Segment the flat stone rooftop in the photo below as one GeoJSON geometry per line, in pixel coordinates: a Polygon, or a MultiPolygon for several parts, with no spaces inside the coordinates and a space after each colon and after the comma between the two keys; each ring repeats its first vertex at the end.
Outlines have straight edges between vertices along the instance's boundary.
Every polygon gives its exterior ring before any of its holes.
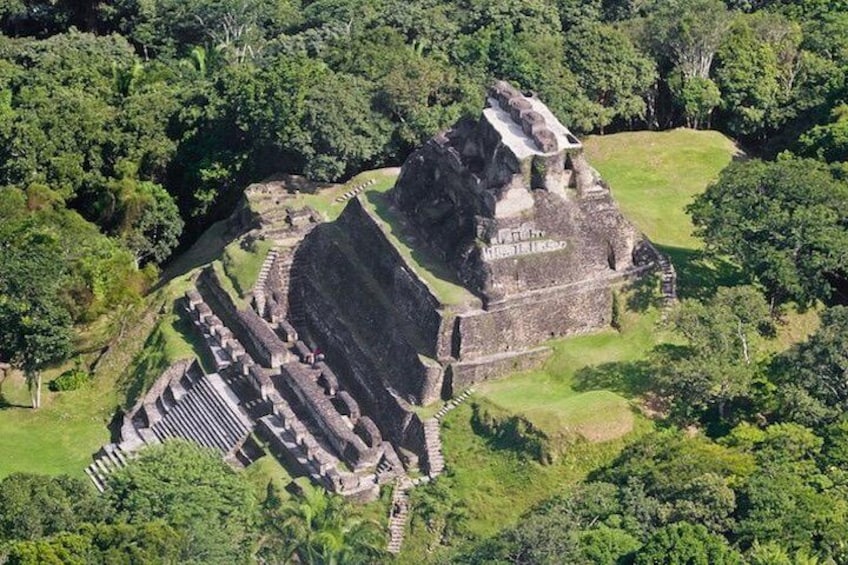
{"type": "Polygon", "coordinates": [[[545,153],[538,148],[533,138],[524,132],[521,124],[514,121],[509,112],[503,109],[498,100],[493,97],[488,97],[489,106],[483,110],[483,115],[488,122],[500,135],[505,145],[510,148],[520,161],[534,155],[552,155],[565,150],[573,150],[582,148],[582,144],[553,114],[544,103],[534,97],[524,97],[532,105],[532,110],[543,116],[547,128],[556,137],[559,149],[557,152],[545,153]]]}

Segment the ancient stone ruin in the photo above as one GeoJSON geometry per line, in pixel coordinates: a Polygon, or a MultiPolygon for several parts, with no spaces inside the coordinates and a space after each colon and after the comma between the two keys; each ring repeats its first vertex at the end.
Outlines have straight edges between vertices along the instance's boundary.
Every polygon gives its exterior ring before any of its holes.
{"type": "MultiPolygon", "coordinates": [[[[610,323],[614,287],[654,269],[672,267],[620,213],[607,186],[586,162],[581,144],[541,101],[499,81],[490,88],[487,105],[477,120],[464,120],[433,138],[407,159],[390,193],[369,192],[373,179],[361,183],[336,200],[347,205],[336,221],[327,222],[283,182],[272,179],[246,189],[246,205],[233,215],[231,225],[246,240],[264,239],[273,243],[246,306],[240,306],[226,290],[216,269],[205,267],[184,299],[183,311],[201,337],[215,371],[205,374],[197,362],[176,365],[164,373],[143,399],[126,415],[119,442],[105,447],[88,471],[100,489],[109,470],[143,445],[179,436],[212,448],[234,462],[248,464],[256,451],[250,431],[295,474],[306,475],[332,492],[360,499],[374,499],[381,485],[400,480],[396,495],[402,503],[414,469],[428,480],[444,468],[437,418],[423,420],[412,408],[442,399],[464,400],[474,382],[535,365],[547,355],[546,339],[600,328],[610,323]],[[449,301],[422,274],[422,267],[399,250],[390,231],[402,228],[412,234],[406,242],[451,273],[462,292],[449,301]]],[[[399,548],[398,533],[392,533],[392,548],[399,548]]]]}

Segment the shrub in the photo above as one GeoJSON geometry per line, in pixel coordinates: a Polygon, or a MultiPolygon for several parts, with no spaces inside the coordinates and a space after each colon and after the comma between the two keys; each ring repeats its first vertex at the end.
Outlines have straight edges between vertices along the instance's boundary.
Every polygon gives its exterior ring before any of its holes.
{"type": "Polygon", "coordinates": [[[623,307],[621,301],[621,297],[619,293],[613,290],[612,298],[611,327],[620,332],[622,328],[622,321],[623,307]]]}
{"type": "Polygon", "coordinates": [[[81,369],[76,368],[64,372],[58,377],[49,383],[48,389],[55,392],[76,390],[87,384],[90,380],[89,374],[81,369]]]}

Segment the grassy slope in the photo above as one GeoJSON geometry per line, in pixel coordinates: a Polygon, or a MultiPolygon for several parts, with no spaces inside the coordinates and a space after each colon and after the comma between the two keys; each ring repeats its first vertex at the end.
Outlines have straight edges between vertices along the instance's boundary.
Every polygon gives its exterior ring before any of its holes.
{"type": "Polygon", "coordinates": [[[424,250],[415,247],[414,236],[410,231],[404,228],[404,223],[387,203],[383,194],[394,186],[396,175],[387,174],[379,180],[361,196],[362,204],[379,218],[378,223],[388,238],[408,263],[427,284],[442,304],[449,305],[473,304],[479,301],[458,282],[457,278],[444,263],[433,259],[424,250]]]}

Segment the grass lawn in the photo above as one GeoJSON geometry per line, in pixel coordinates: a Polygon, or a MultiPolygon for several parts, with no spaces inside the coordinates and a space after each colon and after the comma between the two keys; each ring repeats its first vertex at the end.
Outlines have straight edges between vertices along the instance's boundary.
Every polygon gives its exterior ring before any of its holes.
{"type": "Polygon", "coordinates": [[[712,131],[697,131],[683,128],[664,132],[628,132],[605,136],[593,136],[585,139],[585,151],[588,160],[610,184],[613,194],[626,216],[636,224],[651,240],[660,245],[695,249],[702,245],[692,234],[692,223],[684,208],[695,195],[703,191],[732,160],[738,152],[733,142],[722,134],[712,131]]]}
{"type": "MultiPolygon", "coordinates": [[[[4,404],[0,409],[0,478],[14,472],[32,472],[50,474],[68,473],[80,478],[84,476],[83,469],[91,460],[92,453],[109,440],[108,424],[121,399],[113,385],[94,381],[91,386],[79,390],[56,393],[47,390],[47,383],[59,374],[60,370],[46,371],[43,378],[42,407],[37,410],[30,409],[30,397],[22,375],[17,373],[7,377],[2,387],[4,404]]],[[[70,363],[62,369],[71,368],[70,363]]]]}

